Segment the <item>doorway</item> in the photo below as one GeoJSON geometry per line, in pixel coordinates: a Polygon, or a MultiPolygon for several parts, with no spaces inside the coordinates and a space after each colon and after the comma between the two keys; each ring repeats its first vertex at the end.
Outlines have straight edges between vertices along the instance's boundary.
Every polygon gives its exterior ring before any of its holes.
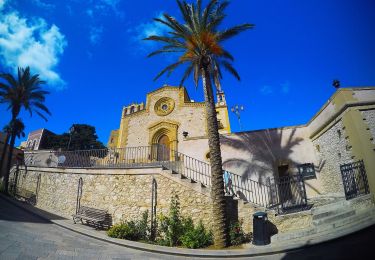
{"type": "Polygon", "coordinates": [[[157,160],[160,161],[169,161],[170,159],[170,141],[168,136],[167,135],[163,135],[159,138],[158,143],[157,160]]]}
{"type": "Polygon", "coordinates": [[[279,184],[278,186],[279,194],[280,201],[282,205],[287,204],[291,203],[290,202],[293,198],[291,183],[291,177],[289,173],[289,166],[288,164],[285,164],[278,166],[279,184]]]}

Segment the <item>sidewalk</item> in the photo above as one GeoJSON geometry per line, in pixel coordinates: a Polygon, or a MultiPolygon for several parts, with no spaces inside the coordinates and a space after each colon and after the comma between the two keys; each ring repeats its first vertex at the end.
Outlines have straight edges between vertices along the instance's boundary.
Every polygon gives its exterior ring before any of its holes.
{"type": "Polygon", "coordinates": [[[351,233],[355,232],[375,224],[375,220],[373,223],[363,223],[357,226],[356,230],[350,229],[339,229],[335,233],[322,236],[318,234],[314,236],[307,236],[302,239],[289,240],[273,242],[272,244],[264,246],[255,246],[251,244],[246,244],[247,249],[227,250],[209,250],[195,249],[197,250],[187,249],[173,248],[154,245],[113,238],[108,237],[104,231],[98,231],[85,225],[77,224],[73,224],[72,219],[66,219],[61,217],[34,207],[30,205],[0,194],[2,198],[8,201],[16,206],[57,225],[64,228],[92,238],[125,247],[164,255],[190,257],[209,258],[225,258],[248,257],[281,253],[310,246],[344,236],[351,233]]]}

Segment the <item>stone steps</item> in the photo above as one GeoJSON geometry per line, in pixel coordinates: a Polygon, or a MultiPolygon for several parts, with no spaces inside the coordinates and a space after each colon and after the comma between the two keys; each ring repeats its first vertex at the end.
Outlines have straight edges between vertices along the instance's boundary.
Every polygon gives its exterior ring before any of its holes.
{"type": "MultiPolygon", "coordinates": [[[[356,214],[355,210],[351,209],[348,210],[336,211],[331,212],[327,212],[328,216],[313,220],[313,225],[316,226],[324,224],[326,224],[341,220],[352,216],[356,214]],[[328,214],[328,213],[332,213],[333,214],[328,214]]],[[[314,219],[314,215],[313,214],[313,219],[314,219]]]]}
{"type": "MultiPolygon", "coordinates": [[[[314,212],[319,212],[317,217],[313,222],[313,226],[303,229],[296,231],[289,232],[275,235],[271,237],[272,242],[289,240],[298,239],[303,239],[330,236],[338,232],[350,233],[358,230],[359,226],[368,226],[375,223],[375,207],[359,210],[355,210],[350,207],[339,210],[334,206],[332,212],[328,211],[331,214],[324,215],[320,209],[314,212]]],[[[327,209],[328,205],[324,205],[323,208],[327,209]]],[[[339,205],[344,205],[345,203],[340,202],[339,205]]],[[[330,208],[332,208],[332,204],[330,208]]]]}
{"type": "Polygon", "coordinates": [[[331,203],[327,204],[314,208],[311,209],[312,214],[315,215],[323,214],[329,212],[339,211],[343,209],[344,208],[350,207],[350,204],[344,199],[346,198],[342,198],[341,200],[331,203]]]}
{"type": "Polygon", "coordinates": [[[192,180],[181,174],[168,169],[163,169],[162,171],[162,175],[185,186],[190,188],[200,193],[202,193],[206,195],[209,195],[210,191],[209,188],[200,182],[195,182],[197,181],[192,180]]]}

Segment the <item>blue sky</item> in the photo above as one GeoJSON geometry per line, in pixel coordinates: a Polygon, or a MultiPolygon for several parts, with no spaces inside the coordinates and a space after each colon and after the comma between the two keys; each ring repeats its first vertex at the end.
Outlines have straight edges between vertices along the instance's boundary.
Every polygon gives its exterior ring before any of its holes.
{"type": "MultiPolygon", "coordinates": [[[[179,18],[175,1],[157,0],[134,1],[130,0],[0,0],[0,71],[13,72],[17,66],[31,65],[32,72],[40,74],[49,84],[45,86],[51,93],[47,98],[46,104],[53,114],[46,123],[39,117],[24,113],[20,114],[26,125],[26,133],[39,128],[46,128],[56,133],[66,132],[72,123],[87,123],[95,126],[101,142],[107,142],[110,131],[119,127],[122,106],[135,102],[145,101],[146,93],[166,84],[178,85],[181,74],[178,70],[171,77],[153,81],[154,76],[176,57],[165,56],[146,58],[147,53],[155,49],[157,45],[140,40],[149,34],[166,32],[164,28],[152,22],[152,18],[166,12],[179,18]]],[[[241,116],[244,130],[251,130],[301,124],[306,123],[334,92],[331,80],[340,79],[342,87],[357,86],[375,86],[375,2],[371,0],[259,0],[231,1],[227,11],[228,16],[222,28],[246,22],[254,23],[256,27],[227,42],[225,47],[236,57],[234,64],[241,76],[240,83],[227,73],[222,83],[229,105],[242,104],[245,108],[241,116]]],[[[196,90],[191,79],[185,83],[192,99],[199,101],[204,100],[201,88],[196,90]]],[[[10,115],[5,105],[0,105],[0,128],[9,121],[10,115]]],[[[238,123],[234,114],[230,113],[232,131],[239,131],[238,123]]]]}

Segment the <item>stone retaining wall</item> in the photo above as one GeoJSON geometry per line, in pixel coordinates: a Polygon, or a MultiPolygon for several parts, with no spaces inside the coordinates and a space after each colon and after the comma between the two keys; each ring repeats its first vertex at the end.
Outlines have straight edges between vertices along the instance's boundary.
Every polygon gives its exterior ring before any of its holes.
{"type": "Polygon", "coordinates": [[[194,221],[202,220],[206,226],[211,227],[211,199],[207,196],[194,191],[180,184],[160,175],[161,169],[156,168],[152,169],[134,170],[96,170],[60,169],[28,167],[27,172],[21,170],[18,179],[18,186],[34,192],[36,192],[37,180],[39,173],[41,177],[40,187],[36,206],[40,208],[68,218],[75,213],[76,207],[77,190],[79,177],[83,179],[83,189],[81,201],[81,205],[107,210],[112,215],[113,223],[117,223],[123,220],[139,219],[143,211],[150,210],[151,206],[151,189],[152,179],[155,178],[157,183],[157,214],[168,212],[171,198],[173,194],[178,195],[181,205],[181,212],[183,216],[191,216],[194,221]]]}
{"type": "MultiPolygon", "coordinates": [[[[178,179],[174,180],[172,176],[164,177],[162,168],[134,169],[71,169],[28,167],[27,171],[20,169],[18,176],[18,187],[34,192],[37,196],[37,207],[64,217],[69,218],[75,213],[76,207],[77,191],[79,178],[82,178],[83,182],[81,205],[107,210],[112,217],[113,224],[126,220],[139,219],[143,212],[151,209],[151,185],[154,177],[157,184],[157,215],[169,213],[170,199],[174,194],[178,195],[181,208],[181,215],[185,217],[190,216],[196,223],[201,219],[206,227],[212,228],[212,204],[208,191],[202,192],[189,186],[201,184],[187,184],[178,179]],[[40,186],[37,192],[37,185],[38,175],[40,175],[40,186]]],[[[228,197],[229,202],[227,212],[230,218],[242,221],[245,232],[252,232],[253,214],[257,211],[264,211],[265,209],[249,203],[245,203],[241,200],[234,201],[228,197]]],[[[280,233],[306,227],[311,224],[311,212],[304,212],[277,217],[273,211],[268,212],[270,221],[276,226],[280,233]]]]}

